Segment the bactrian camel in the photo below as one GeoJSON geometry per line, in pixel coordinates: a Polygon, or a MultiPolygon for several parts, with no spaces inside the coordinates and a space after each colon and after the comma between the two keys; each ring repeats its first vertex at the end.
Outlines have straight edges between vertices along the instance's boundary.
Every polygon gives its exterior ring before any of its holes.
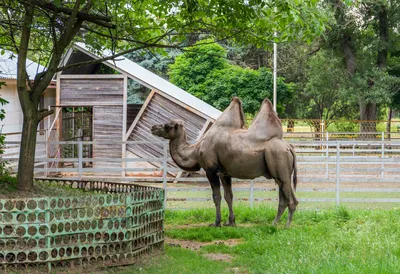
{"type": "Polygon", "coordinates": [[[229,208],[229,218],[225,225],[235,226],[235,217],[233,209],[232,177],[242,179],[252,179],[262,176],[268,179],[274,179],[279,187],[279,202],[277,214],[272,224],[277,225],[286,207],[290,208],[286,225],[289,227],[298,202],[295,195],[297,180],[296,155],[293,147],[282,139],[283,132],[280,120],[272,108],[271,102],[266,98],[263,102],[259,112],[248,130],[244,129],[245,122],[241,102],[238,98],[233,98],[229,106],[220,116],[209,130],[194,144],[187,144],[186,131],[182,120],[172,120],[165,124],[152,126],[152,134],[169,140],[170,151],[173,161],[182,169],[188,171],[197,171],[203,168],[211,185],[216,211],[216,219],[212,226],[221,226],[221,202],[220,181],[224,189],[224,196],[229,208]],[[290,182],[293,174],[293,188],[290,182]]]}

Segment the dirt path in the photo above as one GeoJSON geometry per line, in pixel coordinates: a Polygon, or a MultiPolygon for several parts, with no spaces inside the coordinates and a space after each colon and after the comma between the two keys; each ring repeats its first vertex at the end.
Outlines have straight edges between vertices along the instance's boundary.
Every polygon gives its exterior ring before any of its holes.
{"type": "Polygon", "coordinates": [[[167,237],[165,240],[165,243],[171,246],[179,247],[187,249],[195,250],[199,250],[200,248],[204,246],[215,245],[225,245],[231,247],[239,244],[243,242],[243,240],[241,239],[218,240],[217,240],[210,242],[201,242],[189,240],[176,239],[167,237]]]}

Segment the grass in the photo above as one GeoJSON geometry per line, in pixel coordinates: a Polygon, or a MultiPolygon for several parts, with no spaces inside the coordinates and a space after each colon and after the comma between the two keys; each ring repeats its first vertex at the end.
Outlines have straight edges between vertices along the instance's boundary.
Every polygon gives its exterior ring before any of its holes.
{"type": "MultiPolygon", "coordinates": [[[[369,210],[382,209],[384,210],[395,207],[399,207],[400,205],[399,203],[387,202],[375,202],[371,203],[363,202],[342,202],[340,203],[350,209],[359,209],[363,210],[367,209],[369,210]]],[[[213,209],[214,205],[212,201],[206,201],[202,202],[167,202],[167,208],[174,210],[192,210],[198,208],[208,208],[213,209]]],[[[335,206],[335,202],[307,202],[301,201],[298,207],[299,210],[316,210],[329,209],[335,206]]],[[[261,202],[254,202],[254,206],[263,205],[267,205],[272,208],[277,208],[278,204],[278,201],[263,201],[261,202]]],[[[242,201],[235,201],[234,206],[240,205],[244,205],[248,206],[250,202],[242,201]]],[[[222,208],[227,208],[226,203],[222,201],[222,208]]]]}
{"type": "Polygon", "coordinates": [[[92,192],[89,193],[82,189],[76,189],[69,187],[64,186],[60,186],[56,181],[45,181],[37,180],[34,184],[34,188],[32,192],[23,192],[17,190],[17,181],[15,176],[11,175],[2,175],[0,178],[0,198],[19,198],[42,197],[52,197],[79,196],[86,195],[92,193],[92,192]]]}
{"type": "MultiPolygon", "coordinates": [[[[341,198],[400,198],[400,192],[345,192],[346,190],[342,188],[340,195],[341,198]]],[[[211,189],[203,192],[196,192],[188,190],[189,191],[171,192],[168,193],[168,198],[211,198],[211,189]]],[[[322,188],[318,191],[312,192],[296,192],[296,198],[336,198],[336,192],[324,192],[322,188]]],[[[278,191],[254,191],[254,197],[259,198],[278,198],[278,191]]],[[[248,191],[234,191],[234,198],[250,198],[250,192],[248,191]]]]}
{"type": "MultiPolygon", "coordinates": [[[[144,265],[129,267],[112,273],[129,273],[140,270],[144,273],[199,273],[353,273],[400,273],[400,209],[380,210],[368,210],[350,209],[346,207],[334,207],[322,210],[308,210],[296,212],[290,229],[283,228],[287,214],[285,213],[278,228],[270,226],[277,210],[268,206],[260,205],[253,209],[243,205],[237,205],[235,209],[237,227],[210,228],[207,224],[214,221],[214,209],[198,209],[183,211],[166,211],[166,236],[171,238],[202,242],[210,242],[215,240],[242,239],[237,245],[213,244],[204,246],[195,251],[166,246],[165,255],[150,260],[144,265]],[[205,259],[202,254],[219,253],[229,254],[232,258],[231,262],[212,261],[205,259]]],[[[227,219],[227,210],[223,209],[223,219],[227,219]]]]}
{"type": "Polygon", "coordinates": [[[225,272],[229,267],[229,263],[223,262],[211,261],[206,259],[200,254],[190,250],[174,247],[165,246],[165,254],[159,256],[155,259],[151,259],[150,263],[147,261],[131,267],[119,268],[120,269],[109,270],[105,273],[114,274],[148,273],[159,273],[163,274],[168,273],[189,273],[198,274],[221,273],[227,273],[225,272]]]}
{"type": "Polygon", "coordinates": [[[6,174],[0,176],[0,185],[1,193],[4,194],[8,194],[16,191],[17,189],[16,185],[17,181],[16,182],[16,177],[6,174]]]}

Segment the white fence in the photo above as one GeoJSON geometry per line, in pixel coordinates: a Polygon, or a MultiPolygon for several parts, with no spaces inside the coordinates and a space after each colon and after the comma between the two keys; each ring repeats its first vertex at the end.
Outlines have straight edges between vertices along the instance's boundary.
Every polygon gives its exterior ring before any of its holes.
{"type": "MultiPolygon", "coordinates": [[[[361,202],[370,203],[400,203],[400,141],[391,141],[383,139],[372,141],[348,140],[331,141],[327,140],[290,141],[296,146],[299,180],[298,191],[299,201],[315,203],[324,202],[339,204],[345,202],[357,203],[361,202]]],[[[38,154],[36,158],[35,175],[39,177],[56,175],[67,180],[115,181],[132,182],[162,183],[167,193],[167,198],[170,203],[187,202],[201,202],[211,200],[211,191],[207,184],[207,180],[202,173],[186,177],[175,178],[170,174],[176,174],[182,171],[169,165],[170,158],[167,142],[131,142],[94,142],[85,141],[61,142],[39,142],[37,147],[40,152],[51,146],[72,146],[77,152],[75,158],[47,158],[45,153],[38,154]],[[157,158],[82,158],[84,146],[96,145],[117,144],[121,145],[121,150],[128,144],[138,146],[150,143],[157,146],[163,157],[157,158]],[[120,167],[110,166],[95,167],[98,162],[107,162],[120,163],[120,167]],[[166,184],[173,181],[180,184],[166,184]],[[201,191],[208,197],[201,197],[201,191]],[[137,164],[142,165],[138,167],[131,164],[137,164]],[[146,166],[142,163],[152,163],[146,166]]],[[[251,181],[233,180],[239,182],[233,190],[239,193],[236,199],[247,201],[252,205],[256,202],[263,201],[277,201],[277,193],[269,194],[276,191],[277,187],[269,180],[258,178],[251,181]]],[[[7,148],[2,160],[8,161],[15,172],[18,156],[15,152],[19,142],[7,142],[6,147],[10,147],[15,151],[11,152],[7,148]]]]}

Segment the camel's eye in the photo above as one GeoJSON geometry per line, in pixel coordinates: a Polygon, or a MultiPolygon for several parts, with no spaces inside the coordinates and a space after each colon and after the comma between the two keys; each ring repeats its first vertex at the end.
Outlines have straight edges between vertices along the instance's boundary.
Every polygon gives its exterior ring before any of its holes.
{"type": "Polygon", "coordinates": [[[170,128],[168,124],[165,124],[164,127],[164,129],[168,130],[170,128]]]}

